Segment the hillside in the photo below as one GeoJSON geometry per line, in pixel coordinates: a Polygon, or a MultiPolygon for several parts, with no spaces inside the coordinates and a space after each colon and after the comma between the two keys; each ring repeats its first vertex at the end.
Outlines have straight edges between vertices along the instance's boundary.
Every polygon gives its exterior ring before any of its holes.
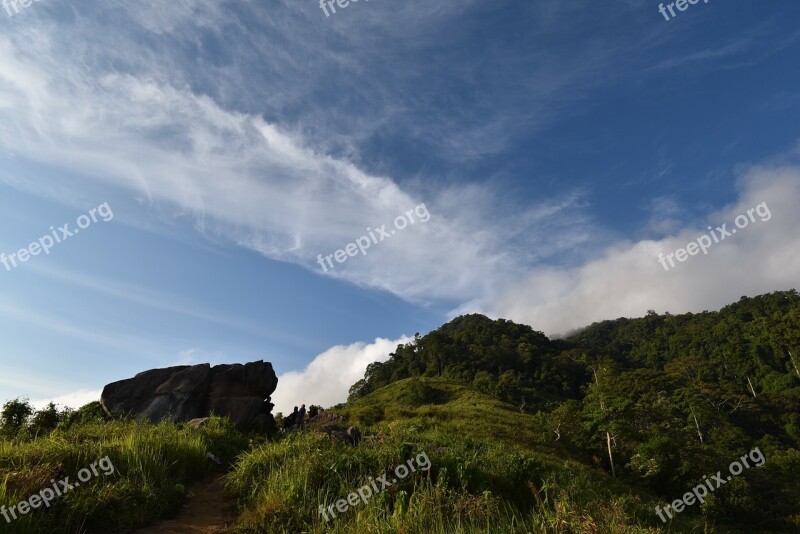
{"type": "MultiPolygon", "coordinates": [[[[93,404],[63,419],[52,408],[30,416],[18,402],[5,405],[16,410],[0,427],[0,504],[11,506],[51,479],[70,474],[103,455],[116,468],[113,475],[13,524],[25,532],[49,532],[57,524],[73,532],[124,532],[180,511],[186,483],[214,480],[226,469],[223,481],[237,515],[233,533],[314,532],[491,533],[797,532],[800,527],[800,373],[792,359],[800,353],[800,297],[793,291],[743,299],[716,312],[612,320],[596,323],[562,340],[551,340],[531,327],[477,315],[462,316],[396,350],[386,362],[369,365],[364,379],[353,385],[348,402],[328,410],[345,427],[355,424],[361,435],[357,447],[334,438],[322,425],[310,422],[303,431],[284,431],[271,438],[238,432],[230,423],[214,418],[202,429],[183,424],[110,421],[93,404]],[[204,459],[209,450],[223,458],[220,469],[204,459]],[[147,507],[147,513],[133,512],[132,502],[147,507]]],[[[0,520],[0,532],[11,531],[0,520]]]]}
{"type": "MultiPolygon", "coordinates": [[[[244,495],[240,527],[246,532],[397,532],[418,533],[483,532],[656,532],[656,518],[652,515],[653,495],[639,496],[638,491],[610,478],[589,459],[580,462],[563,444],[554,442],[553,435],[536,415],[524,414],[505,403],[447,379],[411,378],[397,381],[335,411],[368,431],[357,448],[350,448],[313,433],[300,434],[271,447],[265,447],[245,455],[229,478],[235,491],[244,495]],[[399,481],[385,492],[326,523],[316,511],[318,503],[332,503],[381,474],[423,453],[430,459],[430,469],[399,481]]],[[[680,521],[689,528],[692,522],[680,521]]]]}
{"type": "MultiPolygon", "coordinates": [[[[667,502],[694,486],[700,477],[714,473],[756,446],[768,457],[767,468],[744,474],[694,512],[713,525],[728,521],[774,529],[795,529],[800,518],[800,453],[800,371],[796,366],[800,349],[800,298],[795,290],[743,299],[716,312],[677,315],[651,313],[640,319],[620,319],[593,324],[563,340],[552,340],[526,326],[476,315],[460,317],[409,344],[399,347],[387,362],[370,365],[364,378],[351,389],[349,413],[370,415],[393,396],[381,389],[410,377],[442,377],[512,404],[506,408],[534,415],[540,430],[537,438],[526,435],[524,423],[491,434],[499,442],[507,435],[522,436],[534,447],[547,446],[547,440],[559,435],[560,454],[570,453],[579,463],[593,457],[607,472],[662,497],[667,502]]],[[[453,408],[425,407],[440,418],[453,416],[453,408]]],[[[456,430],[470,434],[476,430],[463,423],[456,430]]],[[[384,408],[402,418],[403,408],[384,408]]],[[[469,406],[462,406],[462,414],[469,414],[469,406]]]]}

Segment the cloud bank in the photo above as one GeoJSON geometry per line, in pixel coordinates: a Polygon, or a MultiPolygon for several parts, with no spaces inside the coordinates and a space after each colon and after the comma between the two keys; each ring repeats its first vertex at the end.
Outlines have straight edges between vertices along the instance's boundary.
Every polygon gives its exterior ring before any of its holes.
{"type": "Polygon", "coordinates": [[[402,337],[396,340],[380,338],[369,344],[361,342],[345,346],[341,345],[335,346],[318,355],[303,371],[287,373],[280,375],[277,389],[271,398],[275,406],[273,412],[291,413],[294,407],[305,403],[307,407],[313,404],[328,407],[346,401],[349,389],[354,383],[363,378],[366,368],[370,363],[388,360],[389,354],[395,351],[398,345],[409,343],[414,338],[402,337]]]}
{"type": "Polygon", "coordinates": [[[29,403],[37,410],[44,409],[51,402],[59,407],[68,407],[73,409],[77,409],[89,403],[100,400],[102,390],[91,390],[83,389],[74,392],[51,398],[37,400],[33,400],[29,403]]]}
{"type": "Polygon", "coordinates": [[[560,334],[605,319],[642,316],[651,308],[658,312],[684,313],[715,309],[736,301],[743,295],[751,296],[772,291],[796,288],[800,283],[800,210],[800,167],[792,165],[755,166],[743,173],[738,182],[739,199],[734,203],[710,215],[699,225],[688,225],[664,239],[616,243],[597,258],[571,268],[534,268],[518,283],[511,284],[498,298],[489,298],[486,308],[490,314],[529,324],[551,335],[560,334]],[[734,218],[765,201],[773,217],[763,223],[758,215],[755,222],[710,248],[707,255],[700,253],[666,272],[658,260],[658,253],[667,254],[708,233],[707,226],[715,228],[727,222],[727,230],[735,229],[734,218]]]}

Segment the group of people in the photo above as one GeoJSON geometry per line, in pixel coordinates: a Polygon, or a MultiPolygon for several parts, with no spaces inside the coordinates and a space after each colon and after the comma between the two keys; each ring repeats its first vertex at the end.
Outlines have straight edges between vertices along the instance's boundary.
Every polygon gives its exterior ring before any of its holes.
{"type": "MultiPolygon", "coordinates": [[[[299,410],[296,405],[292,413],[284,417],[284,428],[288,429],[292,427],[302,428],[305,422],[306,414],[306,409],[305,404],[302,404],[299,410]]],[[[319,412],[319,407],[312,405],[308,411],[309,420],[315,419],[319,412]]]]}

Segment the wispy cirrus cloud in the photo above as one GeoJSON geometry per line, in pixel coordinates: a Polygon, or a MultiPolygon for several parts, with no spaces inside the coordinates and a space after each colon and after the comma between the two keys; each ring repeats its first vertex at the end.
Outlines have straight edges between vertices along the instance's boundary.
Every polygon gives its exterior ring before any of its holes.
{"type": "MultiPolygon", "coordinates": [[[[610,29],[589,39],[566,42],[552,29],[575,31],[604,9],[591,2],[533,3],[514,13],[521,20],[535,20],[538,30],[470,45],[471,33],[483,18],[505,16],[500,6],[475,1],[413,2],[397,6],[370,5],[328,20],[314,6],[283,1],[274,5],[179,1],[166,4],[149,0],[138,4],[89,2],[81,10],[41,4],[22,24],[10,24],[0,40],[0,135],[5,163],[15,164],[15,172],[0,171],[0,179],[17,187],[60,198],[93,188],[112,189],[140,200],[143,218],[160,209],[193,218],[203,234],[235,242],[272,258],[317,270],[315,258],[424,201],[434,217],[429,225],[419,226],[330,274],[353,283],[386,290],[414,301],[447,300],[459,305],[486,301],[513,282],[531,276],[556,282],[541,289],[549,293],[567,282],[547,265],[568,263],[576,268],[614,241],[592,216],[584,192],[575,187],[533,202],[516,202],[499,186],[474,176],[455,185],[433,173],[412,178],[397,170],[397,159],[428,152],[428,165],[450,164],[465,172],[473,161],[502,153],[521,138],[569,114],[595,89],[647,71],[645,51],[667,40],[665,31],[630,36],[610,29]],[[387,148],[398,143],[404,147],[389,156],[387,148]],[[620,66],[622,51],[632,62],[620,66]],[[64,174],[71,177],[70,188],[62,184],[64,174]]],[[[751,34],[693,55],[696,60],[738,57],[754,46],[751,34]]],[[[511,297],[497,308],[526,316],[527,308],[511,297]]],[[[132,300],[132,293],[94,284],[94,288],[132,300]]],[[[675,222],[657,227],[664,233],[676,229],[675,222]]],[[[661,61],[658,71],[680,66],[661,61]]]]}
{"type": "Polygon", "coordinates": [[[202,305],[195,302],[190,302],[163,291],[158,291],[145,286],[105,279],[96,275],[91,276],[81,273],[44,265],[35,265],[31,270],[37,274],[49,279],[70,285],[112,298],[119,303],[132,304],[197,320],[206,323],[254,335],[261,336],[300,347],[309,346],[308,339],[289,335],[277,329],[272,329],[267,325],[254,323],[246,318],[220,314],[210,310],[203,309],[202,305]]]}
{"type": "MultiPolygon", "coordinates": [[[[423,201],[429,205],[436,224],[417,227],[331,275],[362,285],[388,290],[411,300],[475,298],[487,290],[491,273],[516,273],[522,260],[505,249],[512,240],[517,250],[545,249],[537,245],[549,241],[544,232],[524,231],[540,223],[546,210],[548,225],[579,237],[583,232],[569,230],[581,207],[567,197],[533,206],[514,205],[516,223],[493,212],[489,200],[499,196],[489,185],[474,185],[483,195],[461,194],[458,206],[448,201],[452,187],[402,187],[394,177],[367,171],[347,157],[328,154],[299,131],[308,120],[316,120],[316,114],[284,121],[291,125],[285,128],[257,113],[237,110],[225,95],[232,89],[223,81],[213,86],[185,66],[185,51],[196,39],[218,37],[220,25],[241,26],[242,18],[201,3],[201,7],[180,4],[164,13],[138,8],[136,19],[156,37],[144,38],[126,26],[117,34],[100,25],[117,23],[115,12],[100,8],[97,22],[79,13],[73,20],[56,21],[44,19],[28,27],[20,26],[0,40],[0,78],[7,82],[1,96],[10,104],[0,109],[0,144],[11,149],[15,161],[28,161],[54,170],[52,179],[38,172],[36,178],[20,173],[3,177],[7,183],[46,195],[65,172],[85,188],[113,188],[140,199],[144,212],[162,206],[193,217],[206,234],[225,238],[275,259],[314,268],[317,254],[353,240],[368,227],[383,224],[423,201]],[[156,59],[155,46],[171,40],[176,50],[156,59]],[[82,35],[98,35],[90,47],[82,35]]],[[[255,54],[251,50],[240,60],[218,66],[225,79],[239,79],[255,54]]],[[[467,117],[454,116],[440,121],[446,130],[460,131],[467,117]]],[[[206,51],[203,61],[212,63],[230,50],[206,51]]],[[[275,18],[292,17],[292,10],[264,18],[268,25],[276,24],[275,18]]],[[[237,107],[248,108],[250,94],[244,90],[237,107]]],[[[278,94],[294,93],[275,79],[278,94]]],[[[272,64],[255,76],[264,76],[279,66],[272,64]]],[[[285,68],[295,61],[276,58],[285,68]]],[[[426,113],[427,104],[417,102],[419,112],[426,113]]],[[[470,150],[462,145],[457,150],[464,155],[470,150]]],[[[359,36],[350,45],[358,50],[359,36]]],[[[323,77],[329,66],[316,74],[323,77]]]]}

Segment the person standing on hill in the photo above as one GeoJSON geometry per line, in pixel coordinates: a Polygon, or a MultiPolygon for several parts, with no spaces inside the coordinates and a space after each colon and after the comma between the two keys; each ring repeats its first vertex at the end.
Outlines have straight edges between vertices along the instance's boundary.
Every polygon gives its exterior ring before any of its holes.
{"type": "Polygon", "coordinates": [[[296,423],[298,427],[302,427],[304,423],[306,411],[305,404],[302,404],[300,409],[298,413],[297,414],[297,418],[296,423]]]}
{"type": "Polygon", "coordinates": [[[297,405],[295,406],[293,412],[284,418],[284,428],[288,429],[292,427],[297,423],[298,419],[298,414],[299,414],[297,405]]]}

